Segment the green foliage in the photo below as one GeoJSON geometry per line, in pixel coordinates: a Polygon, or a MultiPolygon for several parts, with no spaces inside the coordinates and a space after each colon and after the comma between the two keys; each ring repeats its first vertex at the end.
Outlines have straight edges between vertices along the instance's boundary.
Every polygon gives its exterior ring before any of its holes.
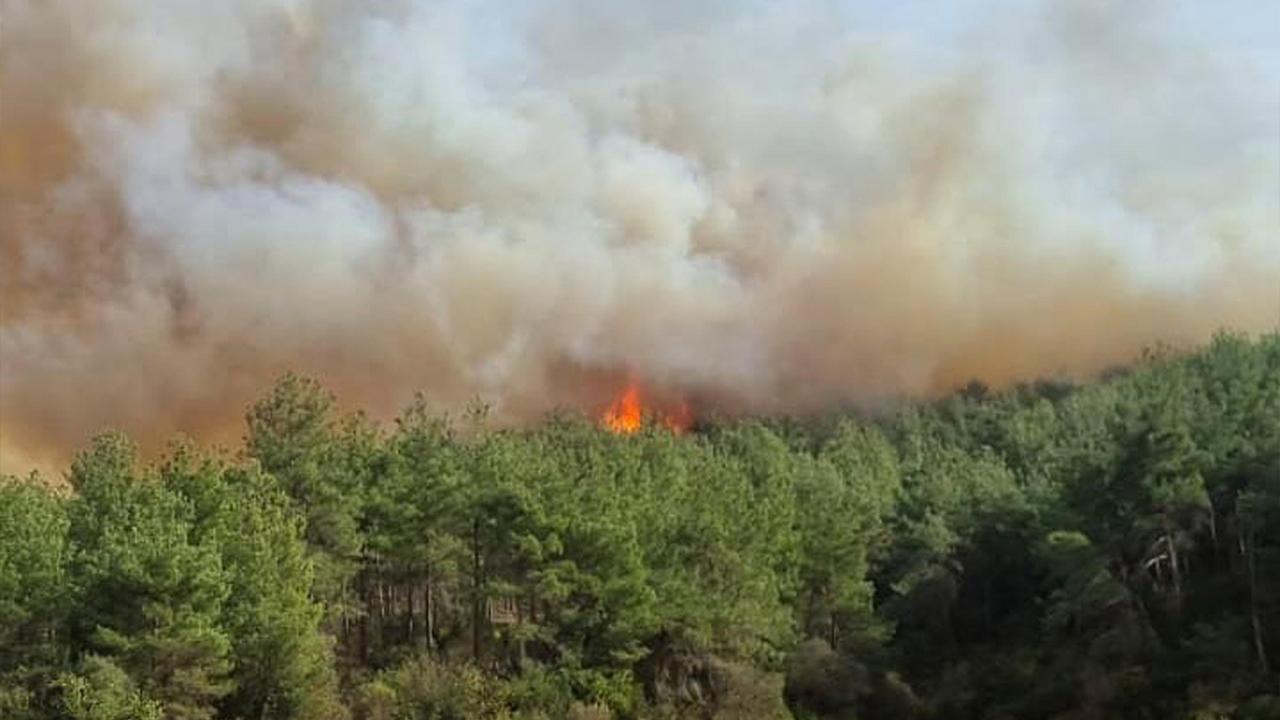
{"type": "Polygon", "coordinates": [[[356,563],[361,549],[359,526],[361,472],[365,470],[377,434],[356,416],[344,422],[335,417],[334,400],[316,381],[291,374],[282,378],[268,395],[247,412],[246,451],[267,472],[276,478],[305,520],[305,532],[316,568],[316,593],[334,608],[339,616],[347,611],[349,584],[357,569],[356,563]]]}
{"type": "Polygon", "coordinates": [[[995,392],[977,383],[939,401],[902,406],[873,419],[844,416],[705,422],[685,436],[654,426],[620,437],[575,416],[554,416],[534,429],[492,429],[482,408],[452,419],[417,398],[390,427],[338,412],[333,398],[315,381],[289,375],[248,411],[244,456],[209,454],[184,441],[149,467],[121,434],[102,434],[70,465],[68,494],[34,479],[0,478],[0,717],[22,720],[210,719],[643,718],[1263,718],[1276,716],[1280,654],[1280,336],[1221,335],[1195,354],[1153,353],[1131,369],[1085,385],[1041,382],[995,392]]]}
{"type": "Polygon", "coordinates": [[[60,708],[72,720],[159,720],[164,717],[162,704],[146,698],[137,688],[133,679],[112,660],[90,654],[82,660],[76,672],[62,674],[54,684],[60,692],[60,708]]]}
{"type": "Polygon", "coordinates": [[[65,620],[73,605],[67,601],[70,590],[67,566],[71,550],[68,541],[69,521],[64,500],[43,488],[36,477],[23,480],[0,477],[0,717],[16,719],[36,718],[39,693],[46,688],[47,679],[65,664],[67,655],[65,620]]]}
{"type": "Polygon", "coordinates": [[[286,719],[338,718],[344,715],[338,695],[330,639],[318,631],[324,609],[310,598],[314,577],[303,540],[303,525],[275,480],[254,468],[233,468],[216,459],[200,457],[187,447],[180,447],[160,465],[162,482],[182,495],[194,508],[193,534],[201,543],[218,548],[227,592],[219,621],[231,642],[233,692],[221,703],[222,712],[241,717],[268,717],[286,719]]]}
{"type": "Polygon", "coordinates": [[[58,625],[67,606],[66,598],[69,588],[66,570],[70,551],[68,544],[69,520],[66,513],[65,501],[41,488],[37,479],[22,481],[0,478],[0,673],[12,672],[19,668],[56,663],[61,655],[56,645],[46,640],[58,625]]]}
{"type": "Polygon", "coordinates": [[[443,663],[427,657],[418,657],[410,660],[381,676],[372,692],[387,697],[393,704],[392,717],[410,720],[486,720],[507,717],[507,686],[499,680],[483,672],[474,665],[465,663],[453,664],[443,663]]]}
{"type": "Polygon", "coordinates": [[[228,692],[229,639],[217,621],[228,593],[223,568],[214,547],[197,542],[192,533],[193,510],[186,500],[153,477],[134,475],[133,448],[119,435],[97,437],[91,450],[76,459],[69,479],[80,492],[71,509],[70,535],[76,547],[70,563],[71,582],[78,606],[70,621],[71,638],[80,646],[111,659],[132,676],[147,697],[162,703],[168,718],[214,718],[217,701],[228,692]]]}

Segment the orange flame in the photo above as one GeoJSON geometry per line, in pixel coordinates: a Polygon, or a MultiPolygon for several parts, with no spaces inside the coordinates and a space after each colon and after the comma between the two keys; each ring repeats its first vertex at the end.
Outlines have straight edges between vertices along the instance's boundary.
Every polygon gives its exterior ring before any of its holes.
{"type": "Polygon", "coordinates": [[[641,428],[643,420],[643,405],[638,384],[630,382],[624,392],[606,409],[603,419],[604,425],[613,432],[620,434],[632,434],[641,428]]]}
{"type": "Polygon", "coordinates": [[[633,379],[603,412],[602,424],[611,431],[618,434],[633,434],[643,427],[646,417],[653,417],[665,427],[674,433],[681,434],[687,431],[692,424],[692,412],[688,404],[682,400],[675,408],[668,411],[655,411],[647,407],[639,384],[633,379]]]}

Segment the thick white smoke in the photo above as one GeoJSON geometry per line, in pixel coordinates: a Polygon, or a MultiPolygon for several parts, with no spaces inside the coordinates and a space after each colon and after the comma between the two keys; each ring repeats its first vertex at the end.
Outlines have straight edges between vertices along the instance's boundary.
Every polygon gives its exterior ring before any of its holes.
{"type": "Polygon", "coordinates": [[[1274,328],[1280,313],[1280,91],[1250,52],[1225,53],[1179,30],[1161,3],[1058,2],[972,5],[960,32],[894,33],[835,3],[329,0],[233,0],[222,2],[0,0],[0,455],[6,468],[57,459],[101,426],[123,427],[152,443],[179,431],[233,439],[242,408],[286,368],[317,374],[353,404],[391,413],[419,388],[444,407],[482,396],[506,419],[531,419],[555,406],[598,408],[626,375],[736,411],[797,411],[947,390],[974,377],[993,383],[1096,370],[1154,341],[1195,342],[1223,325],[1250,330],[1274,328]]]}

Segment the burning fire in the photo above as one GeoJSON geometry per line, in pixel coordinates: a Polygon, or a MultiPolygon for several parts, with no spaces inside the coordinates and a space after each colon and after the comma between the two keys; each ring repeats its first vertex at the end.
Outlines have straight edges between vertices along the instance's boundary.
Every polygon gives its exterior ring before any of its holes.
{"type": "Polygon", "coordinates": [[[603,425],[612,432],[619,434],[632,434],[641,429],[647,417],[654,418],[669,430],[677,434],[687,431],[692,423],[692,413],[688,404],[682,400],[673,407],[665,410],[658,410],[647,406],[639,384],[633,379],[605,410],[601,419],[603,425]]]}
{"type": "Polygon", "coordinates": [[[631,382],[619,397],[615,399],[606,410],[603,417],[603,424],[613,432],[621,434],[629,434],[638,431],[642,426],[644,410],[639,388],[636,383],[631,382]]]}

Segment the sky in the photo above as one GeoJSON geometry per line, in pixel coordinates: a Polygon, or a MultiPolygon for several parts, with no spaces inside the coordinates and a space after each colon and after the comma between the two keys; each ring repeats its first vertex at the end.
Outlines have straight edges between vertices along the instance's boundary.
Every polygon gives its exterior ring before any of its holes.
{"type": "Polygon", "coordinates": [[[316,375],[346,403],[387,419],[421,390],[444,411],[482,398],[501,422],[529,423],[560,407],[595,414],[632,378],[655,396],[689,400],[696,411],[799,414],[944,394],[974,378],[997,386],[1044,377],[1087,377],[1158,342],[1195,345],[1223,327],[1261,333],[1280,322],[1280,4],[1269,2],[1046,0],[941,2],[514,0],[231,0],[215,3],[158,3],[153,0],[0,0],[0,470],[59,466],[96,431],[119,427],[153,451],[178,433],[234,445],[245,407],[286,370],[316,375]]]}

